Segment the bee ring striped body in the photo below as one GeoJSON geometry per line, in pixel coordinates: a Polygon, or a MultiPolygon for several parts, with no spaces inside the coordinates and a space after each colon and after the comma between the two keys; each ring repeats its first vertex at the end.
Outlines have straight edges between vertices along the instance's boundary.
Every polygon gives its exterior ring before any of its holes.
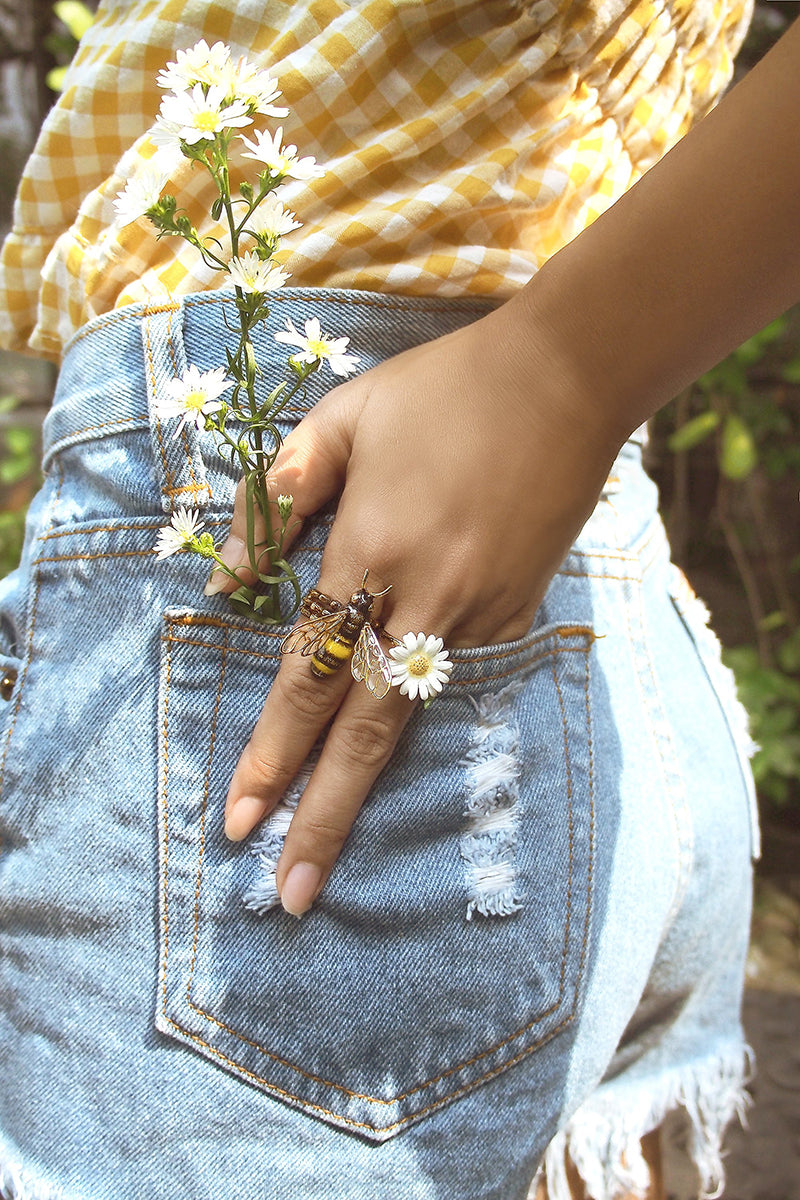
{"type": "Polygon", "coordinates": [[[344,604],[316,589],[311,589],[302,602],[301,612],[307,619],[290,631],[281,644],[282,653],[300,652],[305,657],[311,656],[311,672],[320,679],[328,678],[349,662],[351,674],[356,681],[363,682],[372,695],[379,699],[385,696],[390,688],[392,676],[390,661],[381,644],[381,637],[395,645],[401,644],[378,623],[371,619],[375,599],[389,591],[389,587],[378,593],[372,593],[365,588],[369,570],[365,570],[361,586],[344,604]]]}

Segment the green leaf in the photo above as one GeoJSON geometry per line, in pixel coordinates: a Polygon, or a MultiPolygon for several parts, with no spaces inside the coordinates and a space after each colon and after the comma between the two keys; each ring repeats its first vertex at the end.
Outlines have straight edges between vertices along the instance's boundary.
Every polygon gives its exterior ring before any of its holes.
{"type": "Polygon", "coordinates": [[[28,455],[32,449],[35,438],[34,431],[29,428],[18,426],[10,426],[4,430],[5,441],[9,453],[15,456],[28,455]]]}
{"type": "Polygon", "coordinates": [[[777,652],[778,661],[782,669],[789,674],[800,674],[800,627],[787,638],[781,644],[777,652]]]}
{"type": "Polygon", "coordinates": [[[722,431],[722,441],[720,455],[720,469],[727,478],[736,481],[744,480],[753,470],[758,463],[758,455],[751,432],[740,416],[731,413],[725,420],[722,431]]]}
{"type": "Polygon", "coordinates": [[[781,372],[781,376],[784,381],[793,384],[800,384],[800,358],[792,360],[784,365],[781,372]]]}
{"type": "Polygon", "coordinates": [[[786,735],[790,734],[792,730],[796,728],[797,720],[797,714],[792,706],[781,705],[763,717],[758,726],[759,739],[763,747],[774,740],[779,741],[782,745],[786,745],[786,735]]]}
{"type": "Polygon", "coordinates": [[[758,622],[759,628],[765,632],[770,632],[780,628],[786,625],[787,621],[786,615],[779,609],[768,614],[758,622]]]}
{"type": "Polygon", "coordinates": [[[668,446],[670,450],[676,453],[689,450],[703,441],[718,427],[720,418],[716,411],[708,410],[689,420],[672,434],[668,441],[668,446]]]}
{"type": "Polygon", "coordinates": [[[756,647],[752,645],[743,645],[724,649],[722,655],[724,663],[731,668],[738,677],[750,674],[759,668],[759,659],[756,647]]]}
{"type": "Polygon", "coordinates": [[[12,485],[24,479],[35,470],[35,460],[31,454],[20,458],[9,458],[0,462],[0,483],[7,485],[12,485]]]}
{"type": "Polygon", "coordinates": [[[60,21],[64,24],[75,39],[79,41],[93,23],[94,16],[87,6],[78,0],[56,0],[53,6],[53,10],[60,21]]]}
{"type": "Polygon", "coordinates": [[[718,364],[697,381],[702,390],[724,394],[737,398],[741,397],[747,393],[748,389],[747,373],[744,364],[732,355],[718,364]]]}
{"type": "Polygon", "coordinates": [[[800,773],[800,737],[790,737],[782,736],[769,743],[769,747],[763,747],[763,752],[772,771],[787,778],[797,778],[800,773]]]}
{"type": "Polygon", "coordinates": [[[744,365],[751,365],[761,360],[770,344],[779,339],[785,331],[787,323],[786,317],[782,316],[777,318],[757,333],[740,345],[734,353],[735,357],[744,365]]]}
{"type": "Polygon", "coordinates": [[[67,70],[67,66],[58,66],[49,70],[44,78],[47,86],[51,91],[59,93],[63,91],[65,78],[67,70]]]}

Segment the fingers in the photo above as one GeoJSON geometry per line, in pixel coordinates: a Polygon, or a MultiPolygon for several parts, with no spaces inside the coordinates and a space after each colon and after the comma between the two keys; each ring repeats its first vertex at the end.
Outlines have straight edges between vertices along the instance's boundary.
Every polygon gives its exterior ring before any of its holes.
{"type": "MultiPolygon", "coordinates": [[[[292,820],[278,867],[276,882],[285,909],[298,916],[308,909],[325,882],[369,790],[389,758],[414,706],[394,688],[379,700],[361,683],[353,683],[348,659],[330,676],[320,679],[312,673],[311,656],[286,653],[251,737],[237,765],[228,792],[224,830],[231,840],[241,840],[275,807],[326,726],[330,725],[322,753],[292,820]]],[[[320,589],[342,601],[361,581],[350,576],[349,583],[337,582],[348,574],[349,566],[339,567],[333,583],[323,567],[320,589]]],[[[382,591],[382,581],[369,575],[368,588],[382,591]]],[[[379,618],[379,602],[377,598],[370,619],[379,618]]]]}
{"type": "MultiPolygon", "coordinates": [[[[219,569],[213,570],[203,593],[210,596],[222,592],[231,593],[241,584],[252,584],[257,577],[251,567],[251,561],[247,546],[247,498],[244,478],[236,487],[233,516],[229,535],[218,551],[223,562],[236,573],[236,580],[219,569]]],[[[265,570],[267,565],[263,560],[266,547],[266,526],[261,512],[254,505],[253,518],[255,541],[255,564],[265,570]]],[[[273,523],[279,515],[276,505],[274,510],[273,523]]]]}
{"type": "MultiPolygon", "coordinates": [[[[298,534],[303,521],[339,492],[343,482],[350,451],[353,428],[363,401],[355,380],[331,391],[312,409],[286,438],[266,480],[271,507],[272,530],[280,530],[282,522],[277,500],[281,496],[292,496],[292,515],[280,550],[285,554],[298,534]]],[[[219,549],[220,556],[226,565],[236,572],[237,580],[220,570],[213,571],[205,590],[206,595],[233,591],[241,583],[253,584],[255,578],[247,551],[247,501],[243,479],[236,487],[233,517],[229,536],[219,549]]],[[[268,563],[259,561],[259,554],[265,550],[265,523],[261,513],[255,510],[256,563],[264,570],[268,563]]]]}
{"type": "Polygon", "coordinates": [[[347,664],[335,676],[321,681],[313,676],[308,658],[289,656],[270,692],[259,721],[233,775],[226,808],[226,834],[235,841],[245,836],[274,807],[306,758],[322,729],[336,713],[318,762],[293,817],[278,866],[276,884],[285,909],[298,917],[308,909],[323,887],[369,791],[388,759],[414,707],[394,689],[379,701],[361,684],[353,684],[347,664]]]}
{"type": "Polygon", "coordinates": [[[378,775],[388,761],[399,737],[413,710],[413,705],[395,689],[378,701],[359,684],[349,690],[325,743],[322,753],[291,822],[276,872],[276,885],[285,910],[298,916],[307,911],[323,887],[351,830],[357,815],[378,775]]]}
{"type": "Polygon", "coordinates": [[[240,841],[271,811],[307,757],[319,734],[337,710],[350,684],[349,671],[343,670],[329,679],[321,680],[312,675],[309,659],[300,655],[285,655],[278,673],[250,739],[239,760],[229,786],[225,812],[225,833],[231,840],[240,841]]]}

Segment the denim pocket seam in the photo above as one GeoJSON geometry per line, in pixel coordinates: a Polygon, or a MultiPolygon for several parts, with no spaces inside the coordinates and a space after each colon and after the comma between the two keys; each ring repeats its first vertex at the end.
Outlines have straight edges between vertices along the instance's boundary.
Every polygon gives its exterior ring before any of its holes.
{"type": "MultiPolygon", "coordinates": [[[[172,485],[172,476],[164,443],[164,438],[161,421],[156,414],[155,423],[159,450],[166,486],[161,488],[162,492],[170,495],[192,489],[192,484],[185,488],[177,488],[172,485]]],[[[153,311],[148,306],[143,313],[144,345],[146,364],[154,394],[156,390],[156,381],[155,364],[150,335],[150,323],[148,318],[153,311]]],[[[171,306],[154,310],[158,312],[168,312],[170,327],[175,308],[171,306]]],[[[188,453],[184,426],[183,433],[183,441],[191,472],[191,457],[188,453]]],[[[197,491],[197,485],[195,480],[193,487],[197,491]]]]}
{"type": "MultiPolygon", "coordinates": [[[[372,1096],[310,1072],[261,1045],[197,1005],[191,997],[200,916],[199,903],[203,877],[204,826],[212,756],[225,664],[229,655],[258,653],[230,646],[227,631],[244,627],[212,617],[210,622],[223,629],[223,643],[199,643],[203,648],[222,651],[223,660],[211,728],[201,815],[201,825],[194,893],[192,960],[185,991],[186,1004],[200,1016],[277,1063],[318,1084],[377,1105],[392,1105],[461,1071],[528,1033],[534,1026],[547,1018],[563,1001],[573,899],[573,865],[572,790],[569,741],[562,692],[556,671],[556,659],[559,654],[583,653],[585,666],[583,682],[589,764],[589,800],[590,822],[586,909],[582,941],[571,1009],[557,1026],[504,1062],[495,1065],[475,1079],[466,1082],[452,1092],[384,1127],[356,1120],[302,1096],[298,1096],[232,1058],[198,1034],[175,1020],[167,1011],[167,989],[169,929],[169,849],[168,716],[173,644],[192,640],[175,638],[169,633],[161,637],[166,646],[163,740],[162,859],[164,878],[161,889],[164,937],[161,970],[161,1018],[172,1028],[233,1068],[236,1072],[306,1107],[335,1118],[340,1123],[387,1133],[469,1091],[524,1058],[569,1025],[574,1018],[584,968],[591,911],[595,825],[593,749],[589,697],[589,658],[594,635],[584,627],[564,627],[565,632],[582,635],[587,643],[581,647],[550,646],[536,658],[517,669],[523,671],[549,658],[561,710],[567,771],[570,872],[567,894],[568,912],[562,953],[558,1000],[525,1025],[479,1053],[390,1098],[372,1096]]],[[[192,613],[168,618],[166,624],[193,624],[192,613]]],[[[267,630],[246,631],[276,637],[267,630]]]]}
{"type": "MultiPolygon", "coordinates": [[[[547,657],[563,654],[587,653],[582,647],[559,647],[549,649],[524,661],[515,665],[507,670],[495,672],[481,676],[480,683],[490,683],[524,673],[547,657]]],[[[220,648],[216,643],[166,634],[162,636],[162,642],[189,645],[205,649],[216,650],[220,648]]],[[[229,647],[230,653],[273,661],[279,661],[281,657],[280,649],[274,653],[256,651],[238,647],[229,647]]],[[[488,652],[478,657],[463,660],[465,666],[520,653],[516,648],[497,655],[488,652]]],[[[475,687],[476,680],[470,678],[449,680],[449,687],[475,687]]],[[[238,629],[242,627],[220,623],[220,627],[227,629],[238,629]]],[[[581,631],[587,635],[594,636],[586,626],[581,631]]],[[[270,635],[282,640],[284,636],[282,632],[270,635]]],[[[268,631],[252,630],[257,633],[268,631]]]]}
{"type": "MultiPolygon", "coordinates": [[[[535,653],[537,646],[550,640],[554,635],[559,637],[578,636],[587,639],[590,647],[596,636],[589,624],[564,624],[527,635],[515,642],[464,649],[463,656],[459,657],[461,648],[455,648],[450,651],[456,665],[467,667],[489,661],[497,662],[530,651],[531,655],[507,670],[481,676],[480,682],[493,682],[525,671],[552,653],[582,653],[589,648],[563,646],[535,653]]],[[[253,624],[243,624],[212,613],[189,612],[169,616],[169,626],[192,627],[208,627],[241,631],[247,635],[282,641],[285,636],[283,627],[278,631],[253,624]]],[[[161,636],[163,641],[181,642],[209,649],[219,649],[217,643],[177,637],[171,630],[161,636]]],[[[230,647],[231,652],[273,660],[278,659],[281,655],[230,647]]],[[[475,686],[476,679],[450,679],[450,686],[461,687],[475,686]]]]}
{"type": "Polygon", "coordinates": [[[34,565],[51,562],[118,558],[140,556],[153,556],[156,548],[149,548],[145,550],[111,551],[92,553],[83,553],[52,556],[42,556],[32,561],[34,565]]]}
{"type": "MultiPolygon", "coordinates": [[[[164,525],[164,518],[144,517],[137,521],[126,523],[117,523],[109,525],[89,526],[84,528],[79,525],[74,524],[48,532],[40,536],[38,540],[43,542],[57,538],[66,537],[89,536],[99,533],[117,533],[131,530],[144,531],[151,529],[155,532],[164,525]]],[[[209,525],[216,525],[225,526],[230,524],[230,516],[214,518],[204,515],[204,524],[209,525]]]]}

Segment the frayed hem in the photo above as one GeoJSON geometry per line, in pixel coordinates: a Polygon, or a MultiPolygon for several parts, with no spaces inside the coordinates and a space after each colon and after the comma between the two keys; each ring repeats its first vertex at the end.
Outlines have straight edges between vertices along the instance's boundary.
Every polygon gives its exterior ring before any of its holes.
{"type": "Polygon", "coordinates": [[[674,1110],[684,1109],[689,1130],[685,1148],[699,1177],[698,1200],[711,1200],[722,1195],[725,1178],[722,1157],[722,1142],[725,1129],[735,1116],[744,1126],[750,1098],[744,1087],[752,1076],[753,1054],[748,1046],[737,1046],[696,1067],[667,1073],[655,1088],[611,1081],[573,1115],[567,1126],[552,1139],[528,1196],[533,1200],[539,1179],[546,1179],[548,1200],[572,1200],[566,1170],[566,1159],[571,1160],[592,1200],[615,1200],[628,1195],[644,1197],[650,1185],[650,1172],[642,1153],[641,1138],[659,1127],[674,1110]]]}
{"type": "Polygon", "coordinates": [[[37,1180],[15,1160],[14,1156],[7,1152],[5,1146],[0,1143],[0,1199],[5,1200],[64,1200],[62,1189],[41,1180],[37,1180]]]}

